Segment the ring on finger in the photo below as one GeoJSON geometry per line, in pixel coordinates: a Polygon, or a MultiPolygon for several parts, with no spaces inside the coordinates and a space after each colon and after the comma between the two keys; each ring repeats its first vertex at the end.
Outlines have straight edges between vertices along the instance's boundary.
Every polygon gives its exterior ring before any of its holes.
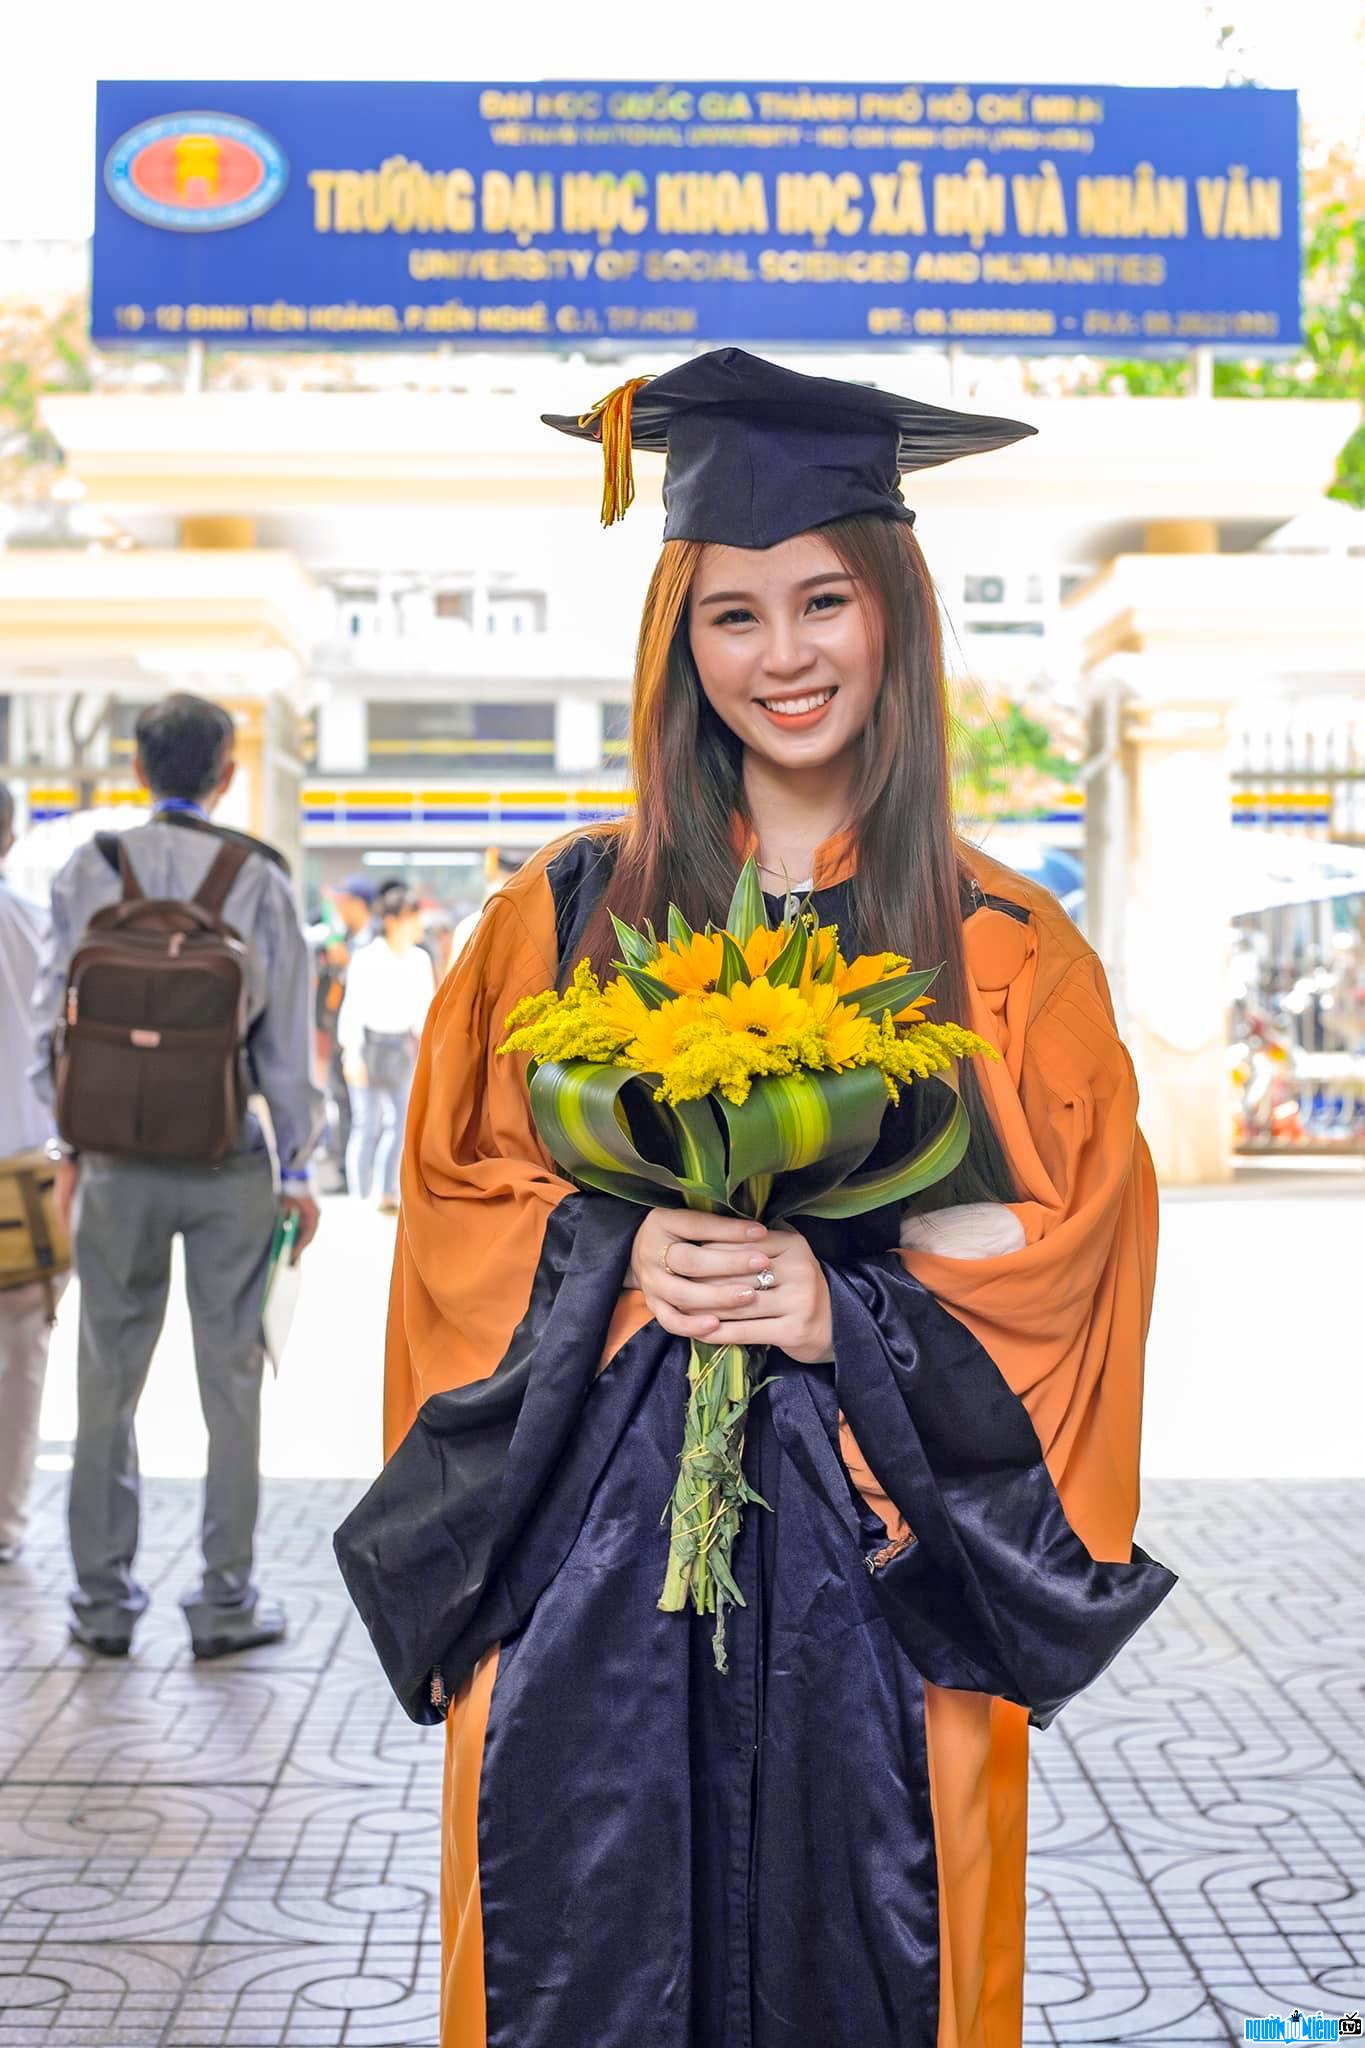
{"type": "Polygon", "coordinates": [[[671,1277],[679,1277],[674,1273],[670,1263],[671,1254],[675,1241],[670,1240],[666,1246],[661,1262],[663,1270],[671,1277]]]}
{"type": "Polygon", "coordinates": [[[771,1289],[777,1284],[776,1274],[769,1268],[758,1274],[754,1283],[757,1288],[764,1291],[771,1289]]]}

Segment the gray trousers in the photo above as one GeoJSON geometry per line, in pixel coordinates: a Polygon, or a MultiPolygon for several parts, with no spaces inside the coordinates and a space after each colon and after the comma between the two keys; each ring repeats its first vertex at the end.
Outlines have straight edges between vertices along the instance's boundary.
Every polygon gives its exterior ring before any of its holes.
{"type": "Polygon", "coordinates": [[[181,1599],[195,1640],[249,1632],[256,1601],[252,1564],[259,1491],[259,1425],[262,1370],[261,1309],[276,1208],[270,1159],[257,1151],[235,1155],[218,1167],[171,1167],[86,1156],[81,1165],[73,1227],[74,1263],[80,1283],[77,1428],[69,1504],[70,1539],[77,1585],[70,1605],[83,1631],[126,1639],[149,1600],[132,1571],[138,1541],[140,1494],[134,1418],[166,1312],[173,1239],[182,1235],[199,1396],[209,1438],[202,1535],[203,1582],[181,1599]]]}
{"type": "MultiPolygon", "coordinates": [[[[46,1292],[37,1283],[0,1291],[0,1546],[17,1546],[26,1525],[25,1506],[39,1440],[40,1415],[50,1340],[46,1292]]],[[[65,1282],[57,1281],[58,1292],[65,1282]]]]}

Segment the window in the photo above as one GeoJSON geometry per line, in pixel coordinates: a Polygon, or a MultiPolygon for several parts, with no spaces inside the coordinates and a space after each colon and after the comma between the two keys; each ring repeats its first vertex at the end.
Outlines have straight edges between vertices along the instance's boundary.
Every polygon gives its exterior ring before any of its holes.
{"type": "Polygon", "coordinates": [[[130,767],[136,749],[135,734],[136,722],[145,705],[140,702],[119,702],[113,707],[108,721],[109,755],[112,766],[130,767]]]}
{"type": "Polygon", "coordinates": [[[602,706],[603,720],[603,755],[607,761],[623,760],[628,752],[630,728],[631,708],[629,704],[607,703],[602,706]]]}
{"type": "Polygon", "coordinates": [[[1044,625],[1039,621],[997,620],[966,622],[964,630],[968,633],[980,636],[1009,636],[1042,637],[1044,633],[1044,625]]]}
{"type": "Polygon", "coordinates": [[[347,587],[336,592],[338,626],[342,638],[358,638],[371,636],[381,629],[381,615],[378,590],[373,588],[347,587]]]}
{"type": "Polygon", "coordinates": [[[546,601],[543,593],[525,590],[498,589],[489,592],[486,615],[487,630],[500,636],[540,633],[546,628],[546,601]]]}
{"type": "Polygon", "coordinates": [[[555,716],[553,703],[481,703],[435,700],[414,702],[377,701],[369,703],[369,769],[387,775],[455,774],[498,767],[516,773],[525,767],[552,767],[555,753],[555,716]]]}

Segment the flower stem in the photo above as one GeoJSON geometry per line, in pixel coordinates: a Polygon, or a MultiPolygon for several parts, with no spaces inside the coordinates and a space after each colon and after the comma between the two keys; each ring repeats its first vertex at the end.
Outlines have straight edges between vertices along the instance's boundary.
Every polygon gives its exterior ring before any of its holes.
{"type": "Polygon", "coordinates": [[[664,1518],[670,1521],[670,1548],[665,1582],[658,1605],[661,1611],[680,1612],[690,1602],[697,1613],[716,1616],[715,1652],[718,1669],[725,1671],[724,1626],[727,1607],[746,1604],[733,1576],[732,1556],[746,1501],[756,1500],[744,1481],[743,1456],[748,1407],[754,1387],[753,1371],[765,1353],[740,1346],[693,1343],[689,1363],[689,1394],[677,1480],[664,1518]]]}

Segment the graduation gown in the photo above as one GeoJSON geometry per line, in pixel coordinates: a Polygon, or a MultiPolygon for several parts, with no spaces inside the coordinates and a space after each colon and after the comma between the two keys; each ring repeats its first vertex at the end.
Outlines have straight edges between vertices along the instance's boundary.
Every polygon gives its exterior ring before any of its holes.
{"type": "MultiPolygon", "coordinates": [[[[1136,1123],[1136,1088],[1096,958],[1051,897],[972,850],[968,865],[987,898],[964,925],[974,1027],[1004,1055],[979,1069],[1019,1186],[1023,1250],[974,1262],[861,1247],[830,1263],[835,1366],[772,1360],[775,1382],[752,1406],[745,1464],[773,1514],[750,1508],[735,1555],[748,1606],[729,1615],[730,1673],[714,1671],[708,1621],[656,1612],[686,1387],[687,1345],[664,1334],[623,1281],[639,1211],[574,1189],[548,1158],[532,1125],[521,1063],[494,1057],[508,1010],[552,982],[603,874],[600,836],[541,855],[491,900],[428,1019],[409,1116],[385,1379],[386,1470],[338,1534],[338,1557],[393,1685],[414,1718],[446,1717],[442,2048],[1013,2048],[1021,2039],[1028,1722],[1042,1726],[1105,1665],[1169,1590],[1174,1578],[1135,1547],[1142,1364],[1155,1250],[1155,1181],[1136,1123]]],[[[852,852],[843,838],[822,848],[814,877],[823,919],[848,911],[852,852]]]]}

